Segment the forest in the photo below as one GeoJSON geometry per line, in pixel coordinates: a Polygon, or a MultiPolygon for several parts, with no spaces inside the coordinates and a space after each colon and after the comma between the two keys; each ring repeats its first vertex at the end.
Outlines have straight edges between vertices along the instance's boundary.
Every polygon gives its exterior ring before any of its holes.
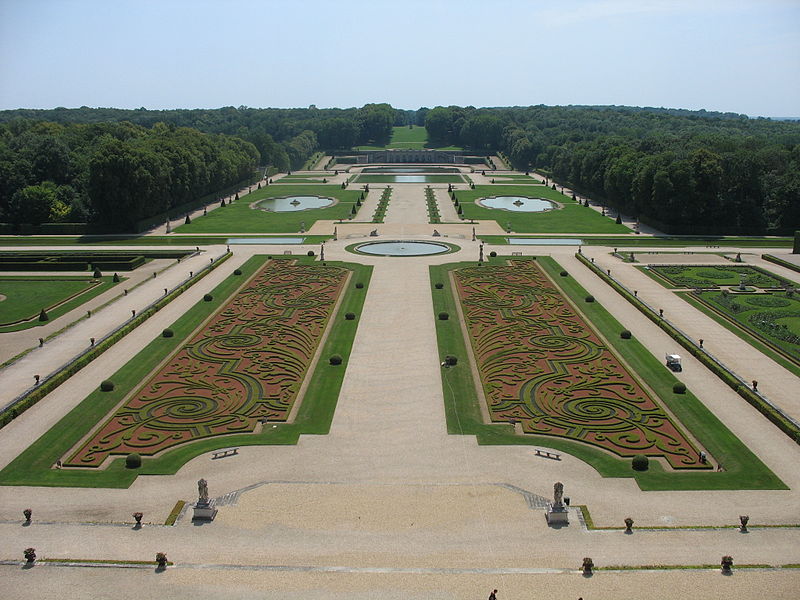
{"type": "Polygon", "coordinates": [[[541,106],[479,109],[450,106],[431,109],[424,118],[430,141],[504,153],[518,169],[537,168],[560,182],[669,234],[789,234],[800,227],[800,122],[754,119],[730,113],[622,107],[549,107],[541,106]]]}
{"type": "Polygon", "coordinates": [[[488,154],[501,151],[518,170],[535,169],[574,189],[670,234],[789,234],[800,227],[800,122],[752,119],[740,114],[653,108],[579,106],[482,108],[455,106],[401,110],[384,103],[344,109],[311,107],[287,109],[237,107],[164,110],[93,108],[0,111],[0,221],[16,223],[87,221],[118,230],[132,222],[225,187],[258,164],[282,171],[300,168],[315,151],[346,151],[360,144],[380,145],[388,142],[393,126],[425,125],[431,146],[452,145],[488,154]]]}

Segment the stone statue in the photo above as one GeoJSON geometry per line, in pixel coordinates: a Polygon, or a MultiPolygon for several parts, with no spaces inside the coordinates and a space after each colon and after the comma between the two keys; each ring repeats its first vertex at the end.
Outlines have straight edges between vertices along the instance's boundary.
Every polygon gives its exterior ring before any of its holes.
{"type": "Polygon", "coordinates": [[[207,481],[204,479],[200,479],[198,482],[198,502],[203,503],[208,503],[208,492],[207,481]]]}
{"type": "Polygon", "coordinates": [[[554,485],[554,506],[563,506],[563,484],[560,482],[556,482],[554,485]]]}

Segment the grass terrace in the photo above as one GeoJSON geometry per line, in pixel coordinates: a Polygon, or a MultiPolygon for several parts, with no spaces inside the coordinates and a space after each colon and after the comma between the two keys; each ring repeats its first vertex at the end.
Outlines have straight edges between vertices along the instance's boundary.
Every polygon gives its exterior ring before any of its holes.
{"type": "Polygon", "coordinates": [[[219,233],[276,233],[299,232],[303,223],[308,230],[318,220],[344,220],[350,217],[361,192],[360,190],[343,190],[340,185],[271,185],[251,193],[237,201],[209,212],[206,216],[197,217],[189,224],[182,225],[174,230],[180,234],[219,233]],[[334,205],[324,208],[278,213],[250,208],[253,203],[269,198],[289,196],[318,196],[334,198],[339,201],[334,205]]]}
{"type": "Polygon", "coordinates": [[[500,185],[483,185],[467,190],[459,190],[455,192],[458,201],[462,208],[464,220],[494,220],[504,229],[509,226],[514,233],[627,233],[631,230],[624,225],[616,224],[614,219],[604,217],[589,207],[585,207],[563,194],[544,186],[533,189],[528,186],[500,185]],[[493,196],[517,196],[541,198],[559,203],[562,208],[545,212],[531,213],[485,208],[475,203],[476,200],[493,196]]]}

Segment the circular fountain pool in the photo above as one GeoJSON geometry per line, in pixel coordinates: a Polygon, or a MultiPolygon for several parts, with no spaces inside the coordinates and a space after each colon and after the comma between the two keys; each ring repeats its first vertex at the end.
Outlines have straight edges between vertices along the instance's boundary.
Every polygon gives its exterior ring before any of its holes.
{"type": "Polygon", "coordinates": [[[476,203],[487,208],[506,210],[516,212],[542,212],[558,208],[558,204],[545,199],[513,196],[499,196],[479,199],[476,203]]]}
{"type": "Polygon", "coordinates": [[[352,250],[358,253],[380,256],[421,256],[439,254],[449,252],[456,249],[455,247],[445,243],[421,241],[403,241],[391,240],[389,241],[367,242],[356,245],[352,250]]]}
{"type": "Polygon", "coordinates": [[[290,212],[318,208],[324,208],[332,205],[336,203],[335,199],[316,196],[290,196],[292,197],[269,198],[256,202],[254,206],[259,209],[274,212],[290,212]]]}

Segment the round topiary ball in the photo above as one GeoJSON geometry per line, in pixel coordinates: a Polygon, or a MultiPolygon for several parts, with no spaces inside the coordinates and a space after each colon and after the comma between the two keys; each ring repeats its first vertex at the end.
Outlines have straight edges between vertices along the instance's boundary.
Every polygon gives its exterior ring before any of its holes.
{"type": "Polygon", "coordinates": [[[93,278],[98,278],[102,277],[102,273],[101,273],[100,269],[96,268],[95,269],[93,273],[93,278]]]}
{"type": "Polygon", "coordinates": [[[628,330],[624,330],[620,332],[620,337],[623,339],[631,339],[632,335],[630,331],[628,330]]]}
{"type": "Polygon", "coordinates": [[[644,471],[648,470],[649,466],[649,460],[647,456],[643,455],[636,455],[632,460],[632,469],[638,471],[644,471]]]}
{"type": "Polygon", "coordinates": [[[307,253],[307,256],[311,257],[315,256],[315,254],[313,250],[309,250],[307,253]]]}
{"type": "Polygon", "coordinates": [[[329,361],[330,365],[341,365],[342,363],[342,357],[337,354],[330,356],[329,361]]]}
{"type": "Polygon", "coordinates": [[[114,273],[112,280],[114,283],[118,283],[120,282],[120,278],[118,274],[119,273],[114,273]]]}
{"type": "Polygon", "coordinates": [[[361,282],[357,282],[355,285],[356,288],[358,289],[362,289],[364,286],[365,285],[361,282]]]}
{"type": "Polygon", "coordinates": [[[595,300],[593,296],[590,295],[585,298],[585,302],[590,303],[594,302],[595,300]]]}
{"type": "Polygon", "coordinates": [[[165,328],[162,332],[162,337],[166,338],[170,338],[174,336],[174,334],[173,330],[169,328],[165,328]]]}
{"type": "Polygon", "coordinates": [[[490,257],[495,257],[497,256],[497,252],[495,251],[491,251],[489,254],[490,257]]]}
{"type": "Polygon", "coordinates": [[[560,276],[565,277],[569,276],[568,275],[568,272],[564,270],[563,269],[560,273],[560,276]]]}
{"type": "Polygon", "coordinates": [[[125,462],[126,468],[131,469],[139,468],[141,465],[141,456],[137,453],[131,453],[126,456],[125,462]]]}
{"type": "Polygon", "coordinates": [[[445,358],[445,363],[449,366],[454,366],[457,364],[458,360],[456,356],[451,355],[447,355],[445,358]]]}
{"type": "Polygon", "coordinates": [[[213,296],[210,294],[206,294],[203,296],[203,300],[207,302],[209,302],[213,300],[213,296]]]}
{"type": "Polygon", "coordinates": [[[443,283],[438,282],[436,283],[435,284],[435,289],[443,289],[443,283]]]}
{"type": "Polygon", "coordinates": [[[345,319],[348,320],[354,320],[355,318],[355,314],[351,312],[349,312],[345,314],[345,319]]]}
{"type": "Polygon", "coordinates": [[[233,274],[238,276],[239,275],[243,274],[242,273],[241,269],[238,269],[238,268],[234,270],[233,274]]]}
{"type": "Polygon", "coordinates": [[[673,386],[673,393],[678,394],[685,394],[687,390],[686,385],[682,383],[675,383],[673,386]]]}
{"type": "Polygon", "coordinates": [[[115,384],[110,380],[105,380],[101,382],[100,387],[101,391],[108,392],[113,391],[115,387],[115,384]]]}
{"type": "Polygon", "coordinates": [[[448,320],[449,318],[449,313],[445,312],[440,312],[438,315],[439,320],[448,320]]]}

